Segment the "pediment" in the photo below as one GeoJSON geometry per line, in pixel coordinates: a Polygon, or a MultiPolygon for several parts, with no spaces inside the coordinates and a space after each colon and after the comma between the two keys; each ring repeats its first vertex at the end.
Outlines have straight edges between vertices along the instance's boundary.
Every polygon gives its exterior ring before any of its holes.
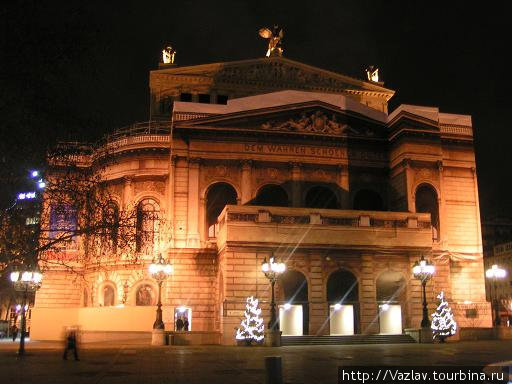
{"type": "Polygon", "coordinates": [[[282,57],[265,58],[223,63],[218,63],[184,67],[180,67],[164,70],[166,74],[211,78],[214,84],[221,85],[241,85],[259,87],[265,87],[269,89],[290,89],[339,93],[353,93],[368,92],[380,95],[388,101],[395,92],[380,85],[322,69],[282,57]]]}
{"type": "Polygon", "coordinates": [[[212,116],[178,123],[177,128],[225,130],[234,131],[258,131],[264,133],[279,133],[333,137],[384,137],[386,133],[385,125],[366,119],[359,118],[337,108],[319,103],[309,103],[301,107],[295,106],[291,108],[276,108],[265,111],[259,111],[241,112],[224,115],[212,116]]]}

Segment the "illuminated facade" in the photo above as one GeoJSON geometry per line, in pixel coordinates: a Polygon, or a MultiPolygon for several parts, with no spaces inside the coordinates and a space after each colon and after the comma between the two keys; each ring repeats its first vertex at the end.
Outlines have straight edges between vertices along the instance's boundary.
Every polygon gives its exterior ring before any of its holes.
{"type": "MultiPolygon", "coordinates": [[[[175,314],[185,313],[190,322],[189,342],[233,344],[249,295],[259,299],[267,323],[270,294],[269,283],[261,271],[262,261],[274,255],[286,262],[287,270],[277,284],[277,304],[291,304],[280,309],[281,322],[289,334],[400,333],[404,328],[418,328],[422,317],[421,284],[412,274],[412,266],[422,256],[433,261],[437,270],[426,288],[430,314],[436,306],[435,297],[443,289],[460,327],[491,327],[491,310],[486,300],[477,184],[471,117],[442,113],[436,108],[402,105],[390,114],[387,105],[394,92],[378,82],[360,80],[299,63],[276,55],[269,58],[183,67],[168,63],[150,73],[152,123],[140,124],[111,137],[120,158],[107,174],[119,209],[132,204],[157,213],[162,222],[140,223],[155,232],[155,242],[137,247],[143,253],[163,252],[173,263],[174,273],[163,286],[164,320],[167,330],[175,330],[175,314]],[[295,317],[286,317],[288,308],[295,317]]],[[[147,272],[147,265],[128,265],[121,262],[100,270],[84,264],[84,280],[63,271],[49,271],[36,298],[32,330],[34,339],[57,338],[63,326],[79,324],[89,339],[141,337],[150,333],[154,318],[156,285],[147,272]]]]}

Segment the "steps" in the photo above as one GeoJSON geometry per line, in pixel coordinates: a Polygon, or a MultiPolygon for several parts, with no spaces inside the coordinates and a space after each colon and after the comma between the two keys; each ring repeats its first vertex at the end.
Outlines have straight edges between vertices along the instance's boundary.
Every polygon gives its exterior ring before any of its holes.
{"type": "Polygon", "coordinates": [[[413,343],[417,343],[411,336],[403,334],[392,335],[382,334],[374,334],[370,335],[361,335],[339,336],[282,336],[281,343],[284,346],[307,345],[342,345],[365,344],[392,344],[413,343]]]}

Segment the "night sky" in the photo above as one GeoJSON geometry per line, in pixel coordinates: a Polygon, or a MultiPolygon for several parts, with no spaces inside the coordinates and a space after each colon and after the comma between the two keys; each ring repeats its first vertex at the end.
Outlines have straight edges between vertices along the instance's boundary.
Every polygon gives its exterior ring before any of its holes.
{"type": "Polygon", "coordinates": [[[504,58],[509,45],[508,11],[503,3],[483,3],[478,7],[468,2],[450,2],[449,9],[444,3],[375,1],[256,2],[172,1],[149,2],[135,1],[38,1],[14,1],[0,6],[0,164],[3,174],[21,172],[39,163],[46,148],[57,140],[94,140],[105,133],[133,122],[148,120],[148,71],[157,67],[162,47],[169,41],[177,50],[176,62],[178,66],[263,57],[266,51],[266,41],[257,36],[259,28],[277,23],[284,28],[284,55],[290,59],[360,78],[364,78],[363,69],[370,64],[377,65],[386,87],[397,91],[391,103],[391,109],[402,103],[440,107],[442,112],[473,115],[482,216],[512,215],[511,182],[508,168],[512,158],[510,146],[512,131],[507,124],[505,93],[510,87],[509,63],[504,58]]]}

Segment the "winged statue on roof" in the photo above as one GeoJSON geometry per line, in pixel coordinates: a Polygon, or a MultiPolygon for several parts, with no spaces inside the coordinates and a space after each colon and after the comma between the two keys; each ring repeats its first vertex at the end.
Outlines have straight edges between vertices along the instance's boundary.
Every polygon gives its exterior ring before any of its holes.
{"type": "Polygon", "coordinates": [[[275,26],[271,29],[267,28],[262,28],[259,30],[259,34],[261,37],[269,40],[268,45],[268,49],[265,57],[276,56],[282,56],[283,49],[282,48],[282,39],[284,35],[283,29],[277,25],[273,25],[275,26]]]}

